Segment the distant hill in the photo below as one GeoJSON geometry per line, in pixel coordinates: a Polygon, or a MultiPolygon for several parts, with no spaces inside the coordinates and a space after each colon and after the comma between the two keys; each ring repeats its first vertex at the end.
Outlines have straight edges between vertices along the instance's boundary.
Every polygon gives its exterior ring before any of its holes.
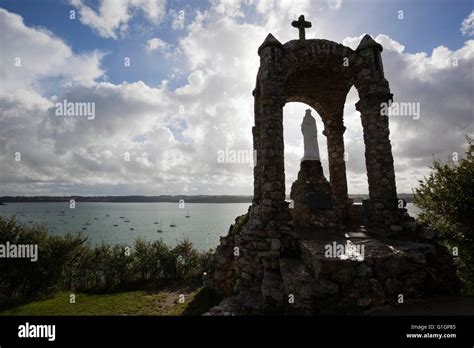
{"type": "MultiPolygon", "coordinates": [[[[173,195],[145,196],[135,195],[133,196],[14,196],[6,196],[0,197],[0,202],[6,203],[21,202],[67,202],[73,199],[77,202],[110,202],[121,203],[134,202],[138,203],[155,202],[166,202],[177,203],[182,199],[187,203],[251,203],[254,196],[232,195],[197,195],[193,196],[183,195],[173,195]]],[[[366,194],[350,194],[349,197],[353,199],[355,203],[360,203],[363,199],[367,199],[370,197],[366,194]]],[[[397,195],[400,199],[404,199],[408,202],[413,202],[413,194],[408,194],[402,193],[397,195]]]]}
{"type": "Polygon", "coordinates": [[[6,203],[21,202],[67,202],[73,199],[77,202],[113,202],[117,203],[136,202],[168,202],[177,203],[182,199],[187,203],[251,203],[254,196],[215,195],[217,196],[199,195],[193,196],[179,195],[141,196],[137,195],[135,196],[15,196],[17,197],[7,196],[0,197],[0,202],[6,203]]]}

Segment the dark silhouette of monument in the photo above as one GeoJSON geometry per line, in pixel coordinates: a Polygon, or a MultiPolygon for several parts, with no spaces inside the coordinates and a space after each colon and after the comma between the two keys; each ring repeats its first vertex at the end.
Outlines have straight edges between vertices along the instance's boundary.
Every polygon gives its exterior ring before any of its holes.
{"type": "Polygon", "coordinates": [[[410,217],[397,198],[388,117],[380,114],[381,104],[389,102],[393,97],[384,74],[381,55],[382,47],[368,35],[364,36],[356,50],[328,40],[305,39],[305,29],[312,25],[301,16],[291,24],[299,29],[299,39],[282,44],[270,33],[258,50],[260,62],[254,95],[255,125],[252,130],[257,162],[254,171],[254,198],[248,213],[238,218],[218,247],[213,257],[205,283],[227,297],[222,303],[211,310],[209,314],[284,313],[317,313],[334,303],[365,309],[383,304],[397,304],[402,299],[433,293],[456,292],[460,288],[451,257],[446,249],[431,240],[433,234],[410,217]],[[302,102],[315,109],[322,118],[328,148],[329,182],[324,176],[320,161],[313,157],[303,158],[298,176],[290,192],[295,205],[291,209],[285,198],[284,146],[283,133],[283,106],[289,102],[302,102]],[[355,107],[360,113],[364,134],[365,156],[370,198],[361,206],[355,206],[348,197],[343,135],[345,130],[343,113],[346,97],[352,85],[356,87],[360,98],[355,107]]]}

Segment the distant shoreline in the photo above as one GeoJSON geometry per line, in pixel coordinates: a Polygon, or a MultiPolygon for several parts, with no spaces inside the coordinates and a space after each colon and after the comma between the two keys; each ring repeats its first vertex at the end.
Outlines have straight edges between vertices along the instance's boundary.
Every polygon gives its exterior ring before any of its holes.
{"type": "MultiPolygon", "coordinates": [[[[181,195],[140,196],[134,195],[132,196],[6,196],[0,197],[0,203],[41,203],[64,202],[69,202],[72,198],[77,202],[98,202],[121,203],[157,203],[161,202],[168,203],[178,203],[181,199],[188,203],[252,203],[253,196],[237,195],[216,195],[212,196],[200,195],[193,196],[181,195]]],[[[364,199],[369,198],[367,194],[350,194],[349,197],[353,199],[355,203],[359,203],[364,199]]],[[[408,194],[402,193],[397,196],[409,202],[413,202],[413,194],[408,194]]]]}
{"type": "Polygon", "coordinates": [[[252,203],[253,196],[187,196],[183,195],[169,196],[161,195],[163,196],[30,196],[32,197],[24,196],[8,196],[0,197],[0,202],[5,203],[21,203],[36,202],[41,203],[64,202],[69,202],[72,198],[77,202],[98,202],[121,203],[178,203],[181,199],[186,203],[252,203]]]}

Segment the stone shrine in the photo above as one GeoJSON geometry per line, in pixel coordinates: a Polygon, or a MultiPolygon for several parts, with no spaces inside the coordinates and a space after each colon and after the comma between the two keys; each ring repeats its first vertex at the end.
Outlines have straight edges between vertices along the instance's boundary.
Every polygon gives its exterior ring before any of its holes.
{"type": "Polygon", "coordinates": [[[446,248],[433,241],[433,231],[417,223],[398,202],[388,117],[380,113],[381,104],[393,99],[382,65],[382,47],[368,35],[364,36],[356,50],[328,40],[306,39],[305,30],[312,25],[301,16],[291,24],[299,30],[299,39],[282,44],[270,33],[258,49],[260,64],[253,93],[255,122],[252,132],[257,161],[254,171],[254,198],[247,214],[237,218],[213,254],[205,280],[205,286],[212,288],[226,298],[210,311],[209,315],[228,315],[274,313],[315,314],[328,311],[334,313],[338,308],[343,312],[359,311],[382,305],[397,305],[400,294],[406,300],[430,294],[455,293],[459,288],[452,257],[446,248]],[[290,207],[285,195],[283,123],[283,106],[289,102],[302,102],[315,109],[322,119],[328,148],[329,182],[325,178],[322,170],[314,127],[303,122],[302,131],[305,135],[305,156],[301,161],[299,174],[291,190],[294,207],[290,207]],[[343,113],[346,96],[352,86],[356,87],[360,99],[356,105],[363,127],[369,196],[362,206],[354,205],[348,197],[343,135],[345,130],[343,113]]]}

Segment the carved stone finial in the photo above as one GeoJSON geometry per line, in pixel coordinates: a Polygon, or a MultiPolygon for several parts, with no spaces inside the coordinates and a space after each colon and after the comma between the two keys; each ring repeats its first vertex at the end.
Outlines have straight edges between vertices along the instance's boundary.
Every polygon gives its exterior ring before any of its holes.
{"type": "Polygon", "coordinates": [[[368,48],[375,48],[380,52],[382,52],[383,48],[382,45],[381,45],[374,40],[370,35],[366,34],[362,39],[357,48],[356,51],[360,51],[364,50],[368,48]]]}

